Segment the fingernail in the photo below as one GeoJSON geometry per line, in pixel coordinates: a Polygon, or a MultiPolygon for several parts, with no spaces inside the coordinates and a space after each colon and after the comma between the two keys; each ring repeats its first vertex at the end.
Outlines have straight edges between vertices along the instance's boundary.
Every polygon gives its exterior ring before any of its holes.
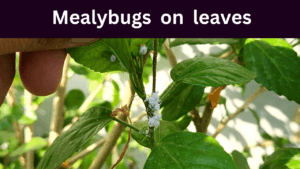
{"type": "Polygon", "coordinates": [[[75,47],[87,45],[95,42],[99,40],[101,38],[73,38],[70,40],[70,44],[69,42],[68,47],[75,47]]]}

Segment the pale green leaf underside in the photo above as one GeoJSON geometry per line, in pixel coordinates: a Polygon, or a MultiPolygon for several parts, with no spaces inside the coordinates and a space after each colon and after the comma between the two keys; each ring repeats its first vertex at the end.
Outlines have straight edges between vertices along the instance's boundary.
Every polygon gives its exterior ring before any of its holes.
{"type": "Polygon", "coordinates": [[[162,168],[169,169],[194,169],[198,168],[213,169],[237,169],[230,155],[226,153],[216,140],[211,137],[206,135],[202,133],[180,132],[175,132],[165,137],[161,140],[160,144],[156,145],[147,160],[144,166],[144,169],[162,168]]]}
{"type": "Polygon", "coordinates": [[[96,106],[87,110],[73,125],[68,131],[64,132],[58,137],[56,139],[49,148],[46,152],[39,164],[37,169],[54,169],[64,162],[66,160],[73,154],[77,151],[87,142],[98,132],[109,122],[112,120],[111,114],[111,110],[100,106],[96,106]]]}
{"type": "Polygon", "coordinates": [[[176,65],[171,71],[171,77],[174,82],[181,81],[190,84],[194,85],[209,86],[215,87],[224,85],[235,84],[240,84],[247,83],[256,77],[255,73],[254,73],[239,65],[235,63],[222,59],[210,57],[198,57],[196,58],[188,59],[181,62],[176,65]]]}
{"type": "Polygon", "coordinates": [[[247,39],[244,51],[244,60],[246,68],[254,72],[258,75],[255,80],[259,83],[263,84],[268,90],[271,90],[280,95],[286,96],[289,100],[293,100],[300,104],[300,60],[295,51],[291,49],[284,46],[278,46],[279,43],[268,43],[264,41],[251,39],[248,41],[247,39]],[[277,46],[272,46],[272,44],[277,45],[277,46]]]}
{"type": "Polygon", "coordinates": [[[105,72],[118,71],[126,71],[126,72],[130,71],[129,67],[129,62],[128,57],[131,57],[127,40],[123,38],[104,38],[90,45],[76,48],[71,48],[66,50],[70,55],[76,62],[81,64],[97,72],[101,72],[101,73],[105,72]],[[111,57],[112,55],[116,56],[116,60],[112,62],[111,57]]]}

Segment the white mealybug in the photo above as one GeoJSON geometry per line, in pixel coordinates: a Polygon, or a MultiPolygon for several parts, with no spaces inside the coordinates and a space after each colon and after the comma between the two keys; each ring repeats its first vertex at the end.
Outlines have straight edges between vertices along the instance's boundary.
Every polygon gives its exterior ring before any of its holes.
{"type": "Polygon", "coordinates": [[[111,55],[111,56],[110,58],[111,62],[115,62],[116,60],[116,56],[115,55],[111,55]]]}
{"type": "Polygon", "coordinates": [[[145,55],[147,52],[147,47],[145,45],[141,45],[140,49],[139,53],[140,51],[140,54],[145,55]]]}

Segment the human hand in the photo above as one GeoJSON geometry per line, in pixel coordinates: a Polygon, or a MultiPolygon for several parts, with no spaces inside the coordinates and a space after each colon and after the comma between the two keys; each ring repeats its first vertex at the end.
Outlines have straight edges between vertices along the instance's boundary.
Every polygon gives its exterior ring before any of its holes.
{"type": "Polygon", "coordinates": [[[76,47],[90,44],[100,39],[60,38],[33,38],[31,39],[0,39],[0,107],[3,102],[8,91],[13,81],[15,74],[15,52],[20,52],[19,67],[19,71],[22,82],[25,88],[34,95],[41,96],[49,95],[53,93],[58,89],[62,75],[63,64],[67,54],[66,52],[66,48],[76,47]]]}

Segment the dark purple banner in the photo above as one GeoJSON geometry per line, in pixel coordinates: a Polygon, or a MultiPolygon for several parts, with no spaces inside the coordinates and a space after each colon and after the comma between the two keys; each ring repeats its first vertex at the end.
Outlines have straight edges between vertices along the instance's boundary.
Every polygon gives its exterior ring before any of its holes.
{"type": "Polygon", "coordinates": [[[220,3],[216,1],[204,2],[199,1],[193,2],[185,1],[171,2],[173,3],[163,1],[154,3],[150,1],[128,2],[121,2],[105,1],[91,2],[80,1],[80,3],[72,2],[63,5],[53,2],[14,4],[3,7],[0,12],[1,28],[0,37],[19,38],[35,38],[39,37],[54,38],[94,37],[109,38],[161,37],[178,38],[231,38],[260,37],[269,38],[274,37],[290,38],[300,37],[299,18],[299,9],[296,4],[285,4],[285,2],[268,4],[256,3],[248,1],[241,3],[226,2],[220,3]]]}

